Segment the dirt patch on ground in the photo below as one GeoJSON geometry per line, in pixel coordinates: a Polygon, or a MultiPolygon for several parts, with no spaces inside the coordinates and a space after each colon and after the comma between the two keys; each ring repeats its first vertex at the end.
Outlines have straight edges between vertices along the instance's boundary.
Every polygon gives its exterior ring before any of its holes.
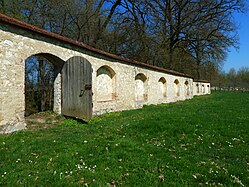
{"type": "Polygon", "coordinates": [[[33,114],[29,116],[28,115],[25,119],[27,125],[27,129],[30,130],[39,130],[43,129],[50,128],[57,125],[64,120],[64,117],[61,115],[51,112],[42,112],[34,114],[33,114]]]}

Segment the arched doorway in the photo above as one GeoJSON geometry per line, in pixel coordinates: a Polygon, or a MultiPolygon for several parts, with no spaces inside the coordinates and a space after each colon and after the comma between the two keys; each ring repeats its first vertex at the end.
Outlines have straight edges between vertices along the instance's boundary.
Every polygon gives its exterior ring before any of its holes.
{"type": "Polygon", "coordinates": [[[92,67],[89,61],[82,57],[76,56],[66,61],[62,69],[62,84],[61,82],[62,88],[62,114],[67,116],[74,117],[82,119],[90,119],[92,116],[92,67]]]}
{"type": "Polygon", "coordinates": [[[28,57],[25,61],[25,117],[35,113],[47,111],[55,111],[59,113],[61,108],[60,103],[61,96],[60,91],[60,86],[57,82],[60,78],[60,72],[63,65],[64,61],[57,57],[51,54],[45,53],[39,53],[28,57]]]}

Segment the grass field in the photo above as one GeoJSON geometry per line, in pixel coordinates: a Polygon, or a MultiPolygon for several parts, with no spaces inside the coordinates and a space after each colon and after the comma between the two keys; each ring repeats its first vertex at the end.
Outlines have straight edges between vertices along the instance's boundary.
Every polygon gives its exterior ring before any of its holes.
{"type": "Polygon", "coordinates": [[[9,135],[0,135],[0,186],[144,186],[235,186],[249,186],[249,93],[213,93],[212,95],[196,97],[187,101],[155,106],[147,106],[142,109],[109,114],[96,117],[87,124],[68,119],[64,120],[61,124],[45,129],[20,131],[9,135]]]}

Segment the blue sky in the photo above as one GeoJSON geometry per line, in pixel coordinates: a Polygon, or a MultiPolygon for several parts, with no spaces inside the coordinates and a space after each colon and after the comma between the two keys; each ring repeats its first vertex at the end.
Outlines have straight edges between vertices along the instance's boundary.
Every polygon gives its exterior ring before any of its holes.
{"type": "Polygon", "coordinates": [[[227,58],[224,62],[223,71],[224,69],[227,73],[231,68],[235,68],[237,71],[240,67],[244,66],[245,67],[249,67],[249,12],[242,14],[236,14],[235,13],[234,18],[237,23],[239,28],[238,32],[240,40],[240,48],[237,50],[233,48],[231,48],[227,58]]]}

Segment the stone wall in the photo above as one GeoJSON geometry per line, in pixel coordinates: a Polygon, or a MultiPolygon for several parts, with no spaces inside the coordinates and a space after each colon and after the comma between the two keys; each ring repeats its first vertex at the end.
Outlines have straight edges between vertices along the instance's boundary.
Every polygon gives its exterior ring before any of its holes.
{"type": "Polygon", "coordinates": [[[78,56],[85,58],[91,63],[93,69],[92,74],[93,108],[93,114],[101,114],[107,112],[118,111],[138,108],[144,105],[174,102],[181,100],[190,99],[195,95],[200,95],[210,93],[210,89],[209,83],[193,82],[193,78],[174,72],[168,73],[163,70],[136,63],[132,64],[125,60],[123,61],[117,58],[112,58],[95,52],[82,47],[65,42],[52,37],[48,37],[42,34],[12,24],[2,23],[0,25],[0,133],[8,133],[19,130],[25,129],[25,121],[24,117],[25,105],[24,81],[25,71],[25,60],[30,56],[39,54],[47,58],[50,62],[54,64],[56,74],[56,78],[54,84],[55,91],[54,96],[54,109],[57,113],[61,113],[61,69],[64,63],[71,57],[78,56]],[[201,91],[197,92],[196,84],[204,84],[205,88],[201,91]]]}
{"type": "Polygon", "coordinates": [[[210,84],[209,82],[200,80],[201,81],[194,81],[193,84],[193,95],[202,95],[209,94],[211,93],[211,89],[210,84]]]}

